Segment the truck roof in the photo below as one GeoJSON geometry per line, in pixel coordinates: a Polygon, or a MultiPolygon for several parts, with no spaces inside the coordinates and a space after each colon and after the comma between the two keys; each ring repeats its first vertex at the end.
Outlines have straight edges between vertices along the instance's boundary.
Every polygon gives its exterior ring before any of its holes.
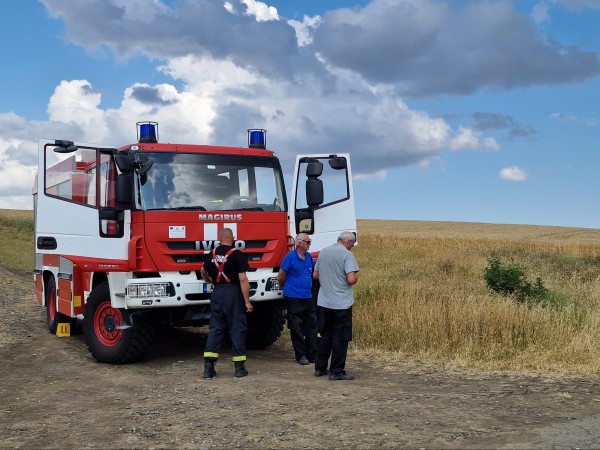
{"type": "Polygon", "coordinates": [[[240,155],[261,156],[270,157],[274,156],[274,152],[270,150],[244,147],[233,147],[209,145],[176,144],[166,143],[136,143],[120,147],[119,151],[137,150],[142,151],[165,152],[200,153],[226,154],[235,155],[240,155]]]}

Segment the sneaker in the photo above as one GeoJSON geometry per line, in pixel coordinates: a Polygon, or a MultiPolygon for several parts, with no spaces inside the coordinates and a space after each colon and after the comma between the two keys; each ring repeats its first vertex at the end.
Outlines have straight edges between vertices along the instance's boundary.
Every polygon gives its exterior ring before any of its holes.
{"type": "Polygon", "coordinates": [[[321,377],[328,374],[329,372],[326,370],[322,370],[316,369],[314,374],[316,378],[317,377],[321,377]]]}
{"type": "Polygon", "coordinates": [[[354,376],[345,372],[346,371],[343,371],[339,373],[330,373],[329,376],[329,380],[354,380],[354,376]]]}
{"type": "Polygon", "coordinates": [[[302,356],[298,359],[298,363],[301,365],[309,365],[309,361],[306,356],[302,356]]]}

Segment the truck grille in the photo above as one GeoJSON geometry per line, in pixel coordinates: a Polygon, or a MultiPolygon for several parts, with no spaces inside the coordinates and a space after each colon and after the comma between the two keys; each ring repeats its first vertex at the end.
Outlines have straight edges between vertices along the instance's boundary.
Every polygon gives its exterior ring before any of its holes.
{"type": "MultiPolygon", "coordinates": [[[[166,243],[168,250],[172,252],[170,256],[175,263],[178,264],[200,263],[204,261],[207,255],[204,251],[197,248],[197,241],[168,241],[166,243]]],[[[249,263],[261,261],[269,241],[265,240],[255,240],[253,241],[245,241],[246,246],[243,252],[247,257],[249,263]]]]}
{"type": "MultiPolygon", "coordinates": [[[[196,241],[170,241],[166,243],[169,250],[180,251],[196,251],[196,241]]],[[[255,240],[253,241],[245,241],[246,246],[245,249],[263,249],[267,246],[268,240],[255,240]]]]}

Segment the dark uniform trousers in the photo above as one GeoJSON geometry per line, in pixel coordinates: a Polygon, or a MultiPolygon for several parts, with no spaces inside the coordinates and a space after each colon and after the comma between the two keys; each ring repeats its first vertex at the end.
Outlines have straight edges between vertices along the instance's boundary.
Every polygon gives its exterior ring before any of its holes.
{"type": "Polygon", "coordinates": [[[345,367],[348,346],[348,342],[352,341],[352,307],[345,309],[332,309],[319,306],[317,313],[320,338],[318,344],[318,349],[317,358],[315,366],[316,370],[326,371],[329,358],[331,357],[329,368],[330,373],[338,374],[344,371],[345,367]]]}
{"type": "Polygon", "coordinates": [[[314,361],[316,357],[317,347],[317,316],[315,303],[312,298],[302,298],[286,297],[287,321],[294,350],[296,359],[305,356],[310,360],[314,361]]]}
{"type": "Polygon", "coordinates": [[[247,319],[244,304],[243,296],[239,285],[233,284],[216,284],[210,300],[211,312],[211,316],[209,326],[209,333],[205,347],[204,358],[218,358],[220,349],[225,333],[228,333],[232,344],[232,360],[235,362],[246,360],[245,344],[247,325],[247,319]]]}

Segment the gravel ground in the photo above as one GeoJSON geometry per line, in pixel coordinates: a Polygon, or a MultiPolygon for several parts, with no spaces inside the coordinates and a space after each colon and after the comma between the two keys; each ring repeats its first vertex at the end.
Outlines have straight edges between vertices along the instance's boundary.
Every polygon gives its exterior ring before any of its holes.
{"type": "Polygon", "coordinates": [[[41,307],[35,302],[32,277],[0,269],[0,448],[14,448],[399,448],[600,448],[600,378],[571,378],[446,371],[408,363],[384,370],[350,353],[347,369],[356,375],[356,380],[335,382],[313,376],[313,367],[296,365],[291,350],[282,344],[263,351],[250,352],[247,366],[251,375],[235,380],[227,348],[217,366],[218,376],[212,380],[202,380],[202,351],[205,338],[204,330],[183,329],[170,331],[159,337],[147,358],[140,363],[116,367],[98,363],[89,354],[81,334],[62,339],[48,334],[41,307]]]}

